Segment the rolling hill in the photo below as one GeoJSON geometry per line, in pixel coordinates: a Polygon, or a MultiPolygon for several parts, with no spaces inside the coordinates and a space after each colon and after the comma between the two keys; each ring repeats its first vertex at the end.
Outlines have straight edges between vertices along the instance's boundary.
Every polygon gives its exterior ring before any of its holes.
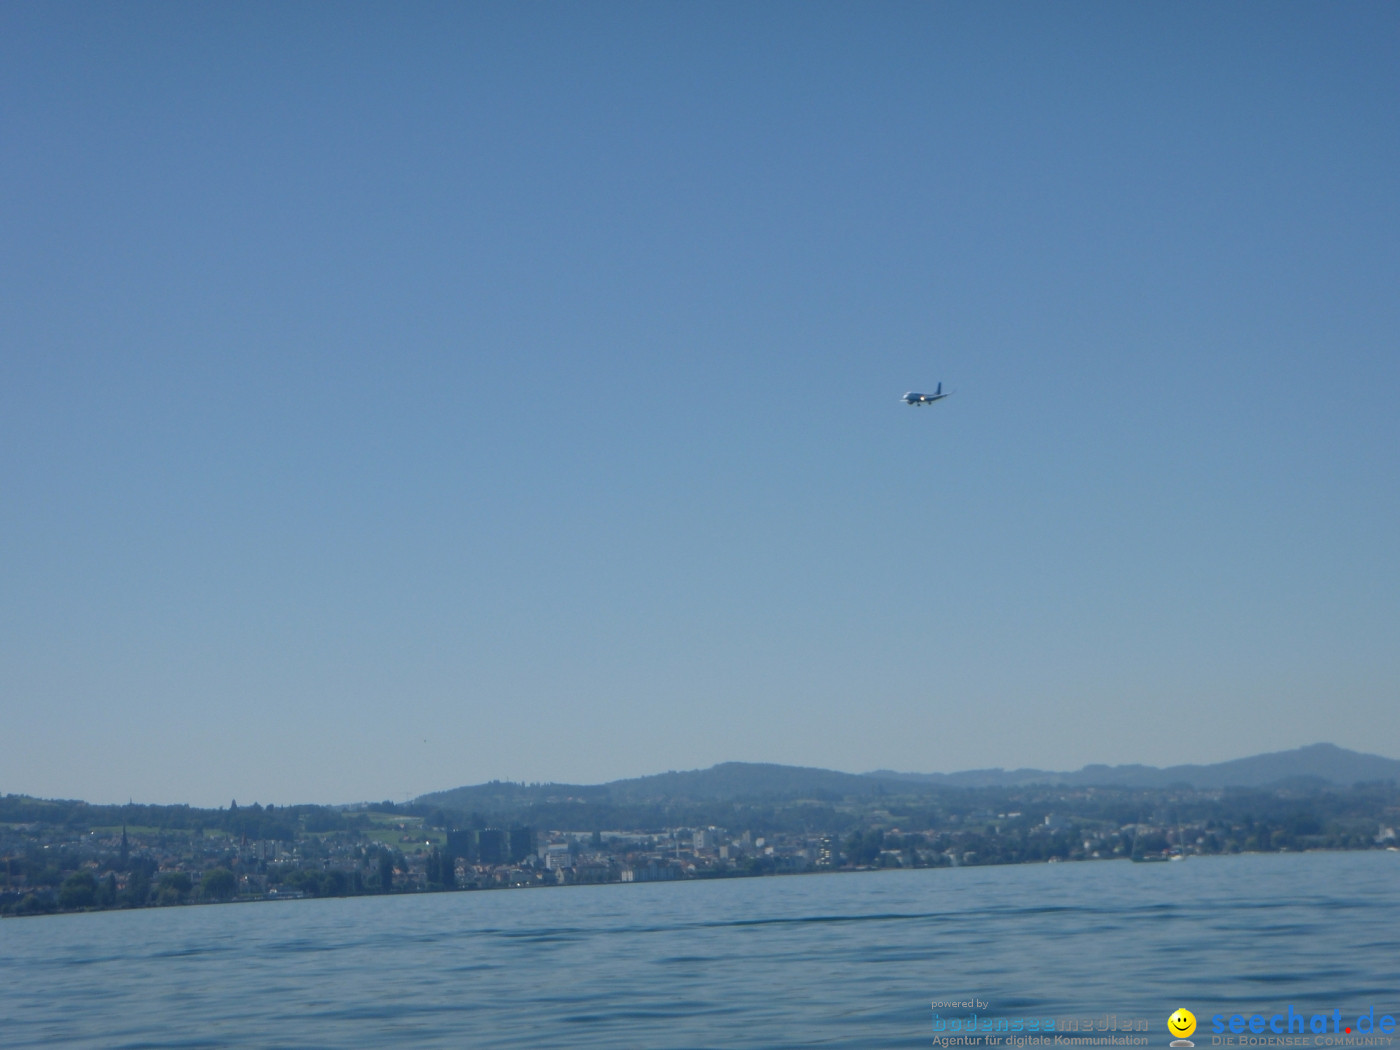
{"type": "Polygon", "coordinates": [[[1345,786],[1372,781],[1400,781],[1400,761],[1320,743],[1292,750],[1268,753],[1207,765],[1180,765],[1164,768],[1141,765],[1088,765],[1075,772],[989,769],[950,773],[901,773],[885,770],[862,774],[774,764],[727,762],[702,770],[663,773],[595,785],[488,783],[431,793],[415,799],[415,803],[462,811],[492,812],[534,804],[557,803],[629,804],[671,802],[779,802],[806,799],[828,803],[883,794],[905,794],[952,789],[1047,784],[1079,787],[1110,786],[1147,789],[1187,786],[1199,789],[1256,788],[1290,782],[1315,786],[1345,786]]]}

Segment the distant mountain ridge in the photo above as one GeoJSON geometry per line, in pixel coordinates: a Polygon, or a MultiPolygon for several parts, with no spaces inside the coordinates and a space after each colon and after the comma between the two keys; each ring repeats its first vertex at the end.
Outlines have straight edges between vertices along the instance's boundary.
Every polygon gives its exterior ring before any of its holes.
{"type": "Polygon", "coordinates": [[[1216,789],[1228,787],[1261,787],[1289,780],[1310,780],[1344,787],[1363,782],[1400,780],[1400,761],[1341,748],[1329,743],[1320,743],[1288,751],[1274,752],[1207,765],[1187,764],[1163,768],[1141,765],[1088,765],[1075,772],[1054,772],[1032,769],[1005,770],[999,769],[977,770],[948,774],[913,774],[881,770],[866,775],[880,779],[956,787],[1015,786],[1029,784],[1054,784],[1070,786],[1118,786],[1134,788],[1166,788],[1181,784],[1200,789],[1216,789]]]}
{"type": "Polygon", "coordinates": [[[1088,765],[1075,772],[989,769],[950,773],[901,773],[885,770],[862,774],[775,764],[730,762],[699,770],[661,773],[596,785],[489,783],[420,795],[414,802],[456,810],[489,812],[531,803],[563,802],[628,804],[675,801],[788,801],[804,799],[831,803],[846,798],[953,788],[1008,787],[1041,784],[1087,787],[1167,788],[1179,785],[1200,789],[1258,788],[1290,781],[1320,786],[1349,786],[1361,782],[1400,781],[1400,760],[1348,750],[1326,742],[1207,765],[1179,765],[1163,769],[1144,765],[1088,765]]]}

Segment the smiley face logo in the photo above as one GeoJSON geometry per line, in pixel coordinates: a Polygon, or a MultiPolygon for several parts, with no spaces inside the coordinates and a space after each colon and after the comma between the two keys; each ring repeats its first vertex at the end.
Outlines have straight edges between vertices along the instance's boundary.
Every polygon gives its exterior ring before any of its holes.
{"type": "Polygon", "coordinates": [[[1168,1027],[1171,1034],[1178,1039],[1186,1039],[1196,1030],[1196,1020],[1193,1014],[1185,1008],[1179,1008],[1168,1017],[1168,1027]]]}

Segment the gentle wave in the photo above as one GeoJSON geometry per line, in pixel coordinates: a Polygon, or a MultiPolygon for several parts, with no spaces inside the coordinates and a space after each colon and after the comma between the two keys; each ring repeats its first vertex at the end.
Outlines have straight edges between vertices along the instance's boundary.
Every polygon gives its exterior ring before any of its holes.
{"type": "Polygon", "coordinates": [[[1294,1004],[1300,1010],[1400,1009],[1400,857],[1379,853],[1194,858],[1186,865],[1137,866],[1122,862],[892,872],[197,907],[6,920],[0,924],[0,1037],[5,1045],[89,1048],[468,1047],[883,1047],[928,1045],[931,1000],[980,998],[987,1016],[1147,1018],[1156,1043],[1165,1041],[1164,1017],[1184,1003],[1200,1017],[1294,1004]]]}

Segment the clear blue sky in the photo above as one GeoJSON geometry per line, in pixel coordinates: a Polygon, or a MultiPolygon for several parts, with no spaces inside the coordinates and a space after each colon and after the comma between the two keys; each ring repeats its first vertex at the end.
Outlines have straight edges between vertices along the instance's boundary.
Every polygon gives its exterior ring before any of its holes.
{"type": "Polygon", "coordinates": [[[1400,757],[1400,6],[1378,4],[14,4],[0,15],[0,791],[107,801],[278,802],[398,798],[493,778],[588,782],[744,759],[862,770],[1207,762],[1320,741],[1400,757]],[[958,393],[930,409],[897,400],[941,381],[958,393]]]}

